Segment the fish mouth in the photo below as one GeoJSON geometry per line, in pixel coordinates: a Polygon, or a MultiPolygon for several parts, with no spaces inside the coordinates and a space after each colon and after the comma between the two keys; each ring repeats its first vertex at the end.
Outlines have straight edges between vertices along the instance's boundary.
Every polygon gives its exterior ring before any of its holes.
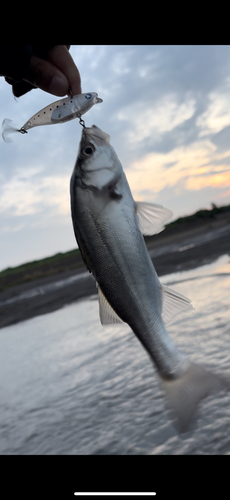
{"type": "Polygon", "coordinates": [[[98,140],[104,142],[105,144],[109,144],[110,139],[110,135],[104,132],[98,127],[95,125],[90,126],[92,127],[85,127],[82,132],[83,136],[92,138],[98,142],[98,140]]]}

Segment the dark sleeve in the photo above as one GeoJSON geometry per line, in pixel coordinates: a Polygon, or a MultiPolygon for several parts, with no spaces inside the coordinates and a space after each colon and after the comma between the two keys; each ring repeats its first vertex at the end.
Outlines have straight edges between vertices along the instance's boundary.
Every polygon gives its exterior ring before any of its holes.
{"type": "Polygon", "coordinates": [[[11,84],[13,93],[15,97],[19,97],[27,92],[32,89],[36,87],[29,83],[23,80],[29,65],[30,59],[33,54],[45,59],[48,52],[54,45],[0,45],[0,76],[4,76],[7,83],[11,84]]]}

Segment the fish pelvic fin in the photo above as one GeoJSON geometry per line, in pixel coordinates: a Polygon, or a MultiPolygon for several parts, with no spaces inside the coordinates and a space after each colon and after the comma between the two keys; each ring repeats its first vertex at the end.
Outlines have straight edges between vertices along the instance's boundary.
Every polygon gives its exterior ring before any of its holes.
{"type": "Polygon", "coordinates": [[[172,379],[167,379],[160,376],[161,381],[173,422],[179,432],[185,432],[189,429],[195,415],[199,402],[205,397],[214,392],[224,390],[230,390],[230,383],[217,375],[209,371],[202,366],[191,362],[188,367],[187,371],[180,377],[172,379]]]}

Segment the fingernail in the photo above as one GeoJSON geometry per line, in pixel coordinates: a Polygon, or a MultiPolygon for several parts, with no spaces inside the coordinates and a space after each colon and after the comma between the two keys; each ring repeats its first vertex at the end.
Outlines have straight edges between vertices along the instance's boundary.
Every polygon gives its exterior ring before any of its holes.
{"type": "Polygon", "coordinates": [[[68,82],[66,78],[62,78],[56,75],[52,78],[52,79],[49,86],[49,92],[55,95],[60,96],[66,95],[68,91],[68,86],[69,88],[68,82]]]}

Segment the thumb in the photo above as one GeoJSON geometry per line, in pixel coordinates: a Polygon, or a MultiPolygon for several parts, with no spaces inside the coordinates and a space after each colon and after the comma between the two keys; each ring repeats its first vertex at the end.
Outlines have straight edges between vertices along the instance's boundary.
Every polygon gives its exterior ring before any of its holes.
{"type": "Polygon", "coordinates": [[[25,80],[46,92],[48,92],[57,96],[62,96],[67,95],[69,87],[69,83],[67,79],[63,73],[55,66],[50,62],[39,58],[33,55],[30,60],[30,65],[28,69],[27,73],[23,80],[25,80]]]}

